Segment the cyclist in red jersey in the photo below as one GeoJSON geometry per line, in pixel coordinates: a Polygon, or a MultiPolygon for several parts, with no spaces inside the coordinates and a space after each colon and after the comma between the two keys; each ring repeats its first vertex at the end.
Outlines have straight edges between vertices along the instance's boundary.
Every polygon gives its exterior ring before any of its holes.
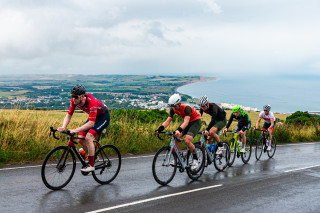
{"type": "Polygon", "coordinates": [[[71,94],[72,98],[70,104],[69,110],[65,118],[62,126],[57,129],[59,131],[64,131],[69,123],[76,107],[77,107],[89,114],[89,118],[82,126],[75,129],[70,130],[71,133],[79,133],[79,137],[78,141],[83,147],[85,151],[89,154],[88,158],[89,162],[87,167],[80,169],[84,172],[89,172],[94,171],[94,161],[95,149],[93,141],[100,133],[101,135],[102,130],[108,126],[110,122],[110,116],[107,107],[99,100],[93,97],[93,95],[89,93],[86,93],[85,87],[81,85],[77,85],[71,89],[71,94]]]}
{"type": "MultiPolygon", "coordinates": [[[[195,147],[192,142],[193,138],[197,135],[201,127],[201,116],[196,110],[193,106],[186,104],[181,104],[181,96],[178,94],[173,94],[169,99],[168,103],[171,108],[170,110],[170,114],[166,121],[155,131],[157,135],[161,132],[167,127],[168,127],[173,118],[174,114],[178,115],[184,119],[183,123],[179,126],[175,132],[175,137],[180,138],[185,135],[184,141],[186,145],[193,154],[193,161],[191,167],[192,171],[193,170],[197,169],[199,164],[197,156],[195,152],[195,147]]],[[[181,148],[179,141],[175,141],[175,144],[180,152],[181,148]]]]}

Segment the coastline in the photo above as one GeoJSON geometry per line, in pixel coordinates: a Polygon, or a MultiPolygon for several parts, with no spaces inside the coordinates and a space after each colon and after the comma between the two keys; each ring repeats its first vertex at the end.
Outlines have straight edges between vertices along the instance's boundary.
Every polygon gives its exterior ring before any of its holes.
{"type": "MultiPolygon", "coordinates": [[[[220,79],[217,77],[207,77],[200,76],[200,78],[199,80],[195,80],[187,82],[184,84],[176,88],[175,87],[175,92],[178,93],[179,93],[178,90],[179,88],[184,86],[187,85],[195,83],[205,82],[212,81],[216,81],[220,79]]],[[[223,102],[219,103],[215,103],[217,104],[224,109],[232,109],[235,104],[231,103],[228,103],[223,102]]],[[[244,111],[251,111],[256,112],[261,111],[257,108],[248,106],[240,105],[244,111]]],[[[194,97],[188,94],[182,93],[180,93],[184,95],[191,96],[193,99],[194,97]]]]}
{"type": "Polygon", "coordinates": [[[199,76],[200,78],[201,79],[197,80],[188,81],[179,86],[175,88],[175,92],[178,93],[178,89],[183,86],[195,83],[205,82],[212,81],[216,81],[220,79],[217,77],[207,77],[199,76]]]}

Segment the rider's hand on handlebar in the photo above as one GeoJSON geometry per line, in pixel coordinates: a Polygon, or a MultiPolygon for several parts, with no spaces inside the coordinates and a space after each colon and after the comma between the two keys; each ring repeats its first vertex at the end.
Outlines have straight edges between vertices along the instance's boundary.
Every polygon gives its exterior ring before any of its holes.
{"type": "Polygon", "coordinates": [[[178,130],[176,130],[174,135],[176,135],[174,136],[179,138],[181,134],[182,133],[178,130]]]}
{"type": "Polygon", "coordinates": [[[61,127],[57,128],[57,131],[62,132],[66,130],[64,127],[61,127]]]}
{"type": "Polygon", "coordinates": [[[205,137],[206,135],[207,137],[209,133],[206,129],[204,132],[205,137]]]}

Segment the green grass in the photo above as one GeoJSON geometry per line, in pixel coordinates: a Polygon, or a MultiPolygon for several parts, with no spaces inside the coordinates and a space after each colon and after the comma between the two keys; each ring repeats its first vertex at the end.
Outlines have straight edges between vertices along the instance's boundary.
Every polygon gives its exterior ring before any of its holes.
{"type": "MultiPolygon", "coordinates": [[[[56,140],[52,137],[49,137],[49,126],[56,128],[62,126],[63,120],[66,114],[66,111],[14,110],[0,110],[0,111],[0,137],[1,141],[0,148],[0,165],[6,164],[32,162],[41,162],[49,151],[55,147],[61,145],[66,145],[65,137],[62,134],[60,140],[56,140]]],[[[163,136],[166,140],[162,141],[154,137],[154,132],[168,116],[167,112],[163,111],[155,110],[148,111],[144,110],[111,110],[111,122],[107,129],[106,134],[102,135],[101,144],[113,144],[117,146],[122,154],[154,152],[162,146],[169,143],[171,137],[163,136]]],[[[278,143],[289,142],[314,141],[320,140],[320,131],[314,126],[288,126],[278,124],[274,132],[278,143]]],[[[68,127],[70,129],[78,127],[84,123],[89,116],[85,113],[75,113],[68,127]]],[[[176,118],[165,131],[173,131],[178,127],[182,120],[176,118]]],[[[210,121],[210,116],[204,114],[203,118],[202,131],[210,121]]],[[[258,112],[249,112],[254,127],[258,116],[258,112]]],[[[255,140],[259,136],[250,130],[248,136],[255,140]]],[[[230,139],[232,135],[223,136],[222,134],[221,139],[226,141],[230,139]]],[[[275,115],[281,120],[285,120],[286,115],[275,115]]],[[[230,129],[234,129],[237,123],[235,120],[230,129]]],[[[198,135],[194,141],[198,140],[201,137],[198,135]]],[[[230,111],[226,112],[229,119],[230,111]]],[[[261,126],[264,124],[262,120],[261,126]]]]}

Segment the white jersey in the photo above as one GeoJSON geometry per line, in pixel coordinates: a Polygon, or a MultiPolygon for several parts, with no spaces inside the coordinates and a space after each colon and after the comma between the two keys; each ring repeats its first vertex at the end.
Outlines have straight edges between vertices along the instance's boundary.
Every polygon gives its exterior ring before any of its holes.
{"type": "Polygon", "coordinates": [[[263,118],[264,119],[266,123],[271,123],[271,120],[274,120],[275,123],[276,119],[277,118],[275,118],[273,113],[269,111],[269,113],[267,116],[264,111],[261,111],[259,115],[259,118],[263,118]]]}

